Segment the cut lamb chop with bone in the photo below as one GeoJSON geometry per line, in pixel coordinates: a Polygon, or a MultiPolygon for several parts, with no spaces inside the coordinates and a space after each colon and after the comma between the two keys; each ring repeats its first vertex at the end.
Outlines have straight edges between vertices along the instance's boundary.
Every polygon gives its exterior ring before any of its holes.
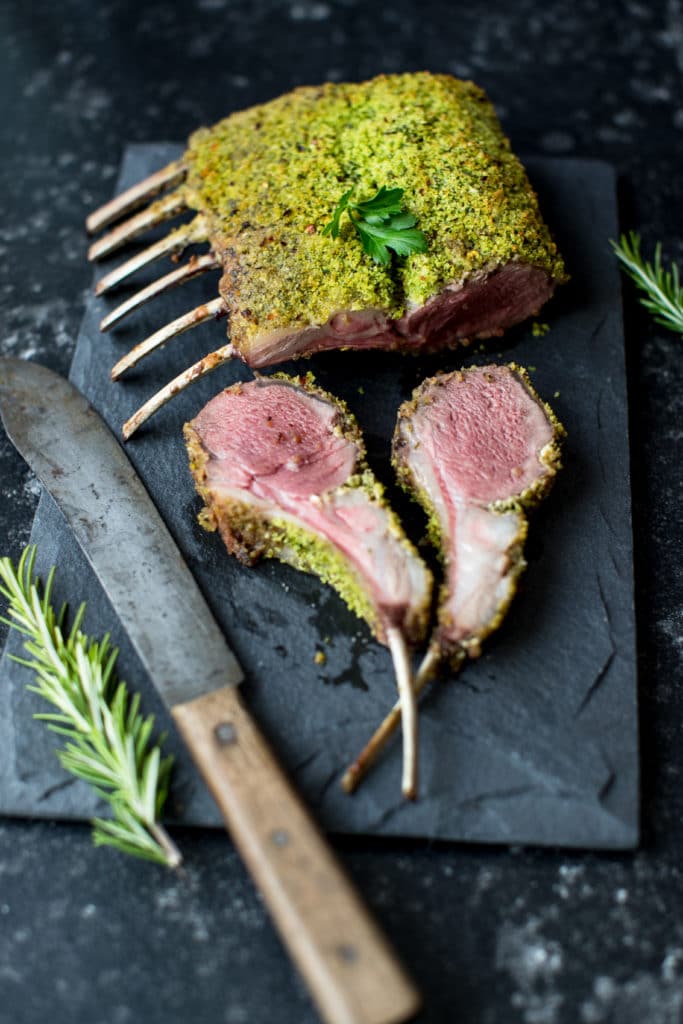
{"type": "Polygon", "coordinates": [[[115,379],[150,352],[212,316],[227,314],[230,341],[165,386],[125,424],[126,437],[184,386],[235,356],[257,369],[327,349],[360,348],[418,351],[494,335],[538,312],[565,276],[563,264],[539,211],[536,195],[501,129],[492,105],[478,86],[443,75],[410,73],[384,76],[360,84],[336,83],[300,88],[267,103],[244,110],[194,134],[183,157],[91,215],[86,226],[96,232],[170,187],[174,188],[92,245],[90,259],[101,259],[154,226],[186,210],[197,211],[194,218],[105,276],[97,286],[98,295],[109,291],[148,263],[197,243],[208,243],[212,253],[164,276],[125,301],[102,320],[103,331],[164,290],[220,266],[219,296],[162,327],[120,360],[112,372],[115,379]],[[403,190],[405,212],[427,239],[427,250],[377,264],[365,250],[348,216],[341,220],[339,238],[323,234],[341,197],[349,193],[355,203],[367,201],[381,187],[403,190]]]}
{"type": "Polygon", "coordinates": [[[423,642],[427,629],[433,578],[385,502],[382,488],[365,463],[363,442],[357,424],[342,402],[315,387],[309,379],[277,376],[231,386],[212,399],[184,429],[191,469],[198,492],[206,505],[201,520],[207,528],[218,529],[229,551],[248,565],[263,557],[273,557],[315,575],[335,587],[353,611],[367,621],[378,640],[389,646],[394,662],[404,722],[403,792],[412,798],[416,789],[416,707],[407,647],[423,642]]]}
{"type": "MultiPolygon", "coordinates": [[[[402,486],[417,499],[429,516],[428,534],[441,553],[446,575],[439,594],[438,621],[415,683],[416,694],[425,687],[444,658],[458,668],[467,656],[477,657],[484,638],[499,626],[514,595],[518,578],[525,565],[522,552],[528,526],[524,510],[536,504],[548,491],[560,466],[559,441],[565,431],[548,405],[541,401],[523,368],[513,365],[476,367],[437,376],[423,382],[400,408],[393,443],[393,462],[402,486]]],[[[400,720],[400,709],[395,707],[342,779],[342,786],[351,792],[389,739],[400,720]]]]}

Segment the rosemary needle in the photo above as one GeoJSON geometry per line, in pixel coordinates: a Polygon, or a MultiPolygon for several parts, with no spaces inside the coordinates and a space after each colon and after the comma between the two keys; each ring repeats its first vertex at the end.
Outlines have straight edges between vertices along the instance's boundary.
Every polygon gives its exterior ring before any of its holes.
{"type": "Polygon", "coordinates": [[[127,853],[176,868],[181,862],[180,853],[158,820],[167,795],[172,758],[162,758],[159,746],[150,746],[154,716],[143,717],[139,710],[139,695],[130,696],[126,685],[113,677],[117,650],[111,647],[108,634],[99,643],[80,631],[86,605],[81,603],[67,637],[64,632],[66,606],[57,615],[51,602],[55,568],[51,569],[44,589],[34,574],[36,546],[25,547],[16,569],[9,558],[0,558],[0,594],[8,601],[8,617],[0,620],[23,635],[26,658],[12,657],[35,673],[35,682],[30,688],[56,709],[34,715],[66,740],[57,754],[66,771],[90,784],[111,807],[112,817],[93,820],[93,839],[96,845],[108,845],[127,853]]]}
{"type": "Polygon", "coordinates": [[[656,245],[653,264],[643,259],[640,250],[641,237],[635,232],[630,232],[628,236],[622,235],[619,243],[611,242],[614,251],[626,273],[632,278],[640,290],[644,292],[646,297],[640,297],[641,304],[652,313],[656,322],[672,331],[683,334],[683,287],[680,282],[678,266],[673,263],[669,271],[663,270],[661,258],[661,243],[656,245]]]}

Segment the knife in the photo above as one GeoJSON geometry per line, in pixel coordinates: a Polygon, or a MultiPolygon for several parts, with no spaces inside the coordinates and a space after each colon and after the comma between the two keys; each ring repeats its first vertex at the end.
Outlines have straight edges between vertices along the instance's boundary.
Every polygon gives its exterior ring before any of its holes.
{"type": "Polygon", "coordinates": [[[238,695],[242,672],[171,536],[120,444],[86,398],[68,381],[39,364],[4,357],[0,361],[0,416],[9,438],[50,493],[67,520],[216,801],[234,841],[263,896],[284,943],[302,975],[323,1019],[330,1024],[399,1024],[418,1012],[420,997],[271,752],[238,695]]]}

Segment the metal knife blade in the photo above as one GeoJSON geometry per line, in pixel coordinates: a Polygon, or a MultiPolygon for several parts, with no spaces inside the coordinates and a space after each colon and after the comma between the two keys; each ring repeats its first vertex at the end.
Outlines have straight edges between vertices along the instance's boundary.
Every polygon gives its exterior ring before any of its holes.
{"type": "Polygon", "coordinates": [[[6,357],[0,361],[0,416],[10,439],[53,496],[69,524],[118,615],[139,656],[169,708],[221,687],[242,682],[242,671],[164,523],[121,446],[81,393],[68,381],[39,364],[6,357]]]}
{"type": "Polygon", "coordinates": [[[301,972],[327,1024],[399,1024],[415,1014],[422,1000],[275,760],[237,693],[242,674],[171,536],[125,454],[98,414],[71,384],[39,364],[4,357],[0,362],[0,415],[11,440],[56,500],[168,707],[183,738],[223,814],[226,823],[269,908],[283,940],[301,972]]]}

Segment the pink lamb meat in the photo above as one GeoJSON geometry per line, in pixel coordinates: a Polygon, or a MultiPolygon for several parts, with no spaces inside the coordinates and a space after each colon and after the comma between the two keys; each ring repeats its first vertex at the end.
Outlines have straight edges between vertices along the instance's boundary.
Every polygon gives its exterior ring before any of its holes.
{"type": "Polygon", "coordinates": [[[430,536],[442,553],[446,578],[440,592],[438,622],[432,644],[443,655],[458,660],[465,654],[477,656],[483,639],[499,625],[515,592],[517,579],[525,564],[522,553],[528,522],[523,510],[538,502],[548,490],[560,465],[559,439],[565,433],[549,407],[537,396],[524,369],[514,365],[474,367],[424,381],[400,410],[394,439],[393,460],[401,481],[428,512],[430,536]]]}

